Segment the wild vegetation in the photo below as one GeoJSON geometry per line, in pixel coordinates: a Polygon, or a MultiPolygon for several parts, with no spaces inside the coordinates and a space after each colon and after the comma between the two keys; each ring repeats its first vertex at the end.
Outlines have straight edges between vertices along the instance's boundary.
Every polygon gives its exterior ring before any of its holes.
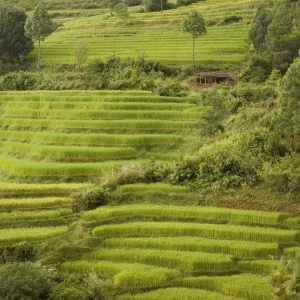
{"type": "Polygon", "coordinates": [[[290,300],[299,299],[300,187],[299,107],[300,89],[300,6],[298,1],[286,0],[259,1],[241,0],[176,0],[84,0],[44,0],[41,4],[34,0],[0,0],[0,289],[0,299],[86,300],[135,299],[290,300]]]}

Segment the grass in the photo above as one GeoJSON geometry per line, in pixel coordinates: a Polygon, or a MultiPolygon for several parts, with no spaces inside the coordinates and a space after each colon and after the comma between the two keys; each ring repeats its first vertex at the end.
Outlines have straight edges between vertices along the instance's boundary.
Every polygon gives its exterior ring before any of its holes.
{"type": "Polygon", "coordinates": [[[271,270],[277,269],[280,263],[279,261],[273,260],[259,260],[255,261],[242,261],[238,262],[238,269],[243,272],[259,274],[263,274],[268,275],[273,271],[271,270]]]}
{"type": "Polygon", "coordinates": [[[117,262],[125,262],[140,263],[165,267],[170,268],[176,268],[184,270],[208,272],[223,272],[232,270],[234,268],[231,256],[222,254],[199,253],[184,251],[161,250],[151,249],[152,250],[144,249],[102,249],[88,254],[83,258],[93,260],[107,260],[117,262]]]}
{"type": "MultiPolygon", "coordinates": [[[[146,216],[155,217],[167,217],[183,219],[208,220],[220,220],[269,225],[278,225],[286,218],[290,216],[290,214],[278,213],[274,213],[258,211],[238,210],[213,207],[186,206],[150,205],[137,204],[135,205],[115,206],[109,207],[111,206],[102,207],[92,211],[86,212],[84,215],[84,219],[89,221],[94,220],[104,220],[114,218],[132,216],[142,217],[146,216]]],[[[157,184],[150,185],[142,184],[140,185],[128,185],[124,187],[121,186],[119,191],[124,192],[131,192],[148,190],[148,188],[159,191],[162,187],[162,191],[171,193],[175,192],[183,193],[189,190],[185,187],[170,186],[162,184],[155,185],[157,184]]]]}
{"type": "MultiPolygon", "coordinates": [[[[183,186],[179,186],[168,184],[163,183],[147,184],[140,183],[138,184],[130,184],[122,185],[118,186],[117,191],[117,192],[122,193],[126,193],[143,192],[146,190],[148,191],[170,193],[186,193],[190,192],[190,188],[183,186]]],[[[135,207],[130,206],[133,208],[135,207]]],[[[125,208],[124,205],[123,208],[125,208]]]]}
{"type": "Polygon", "coordinates": [[[167,288],[163,289],[160,289],[142,294],[132,295],[125,295],[118,298],[120,300],[156,300],[160,299],[169,300],[190,300],[194,299],[217,300],[242,300],[241,298],[231,297],[226,297],[223,295],[217,293],[206,291],[196,289],[184,288],[167,288]]]}
{"type": "Polygon", "coordinates": [[[97,227],[93,229],[93,237],[121,236],[119,237],[133,236],[195,236],[218,239],[239,240],[274,243],[285,242],[294,242],[298,240],[299,236],[299,232],[294,230],[283,230],[268,228],[227,225],[205,224],[186,223],[166,222],[134,222],[132,223],[126,223],[115,225],[105,225],[97,227]]]}
{"type": "Polygon", "coordinates": [[[24,220],[28,221],[33,220],[49,220],[58,218],[70,215],[73,213],[72,209],[58,209],[56,210],[32,211],[28,211],[24,212],[15,211],[8,213],[0,213],[0,221],[19,221],[24,220]]]}
{"type": "Polygon", "coordinates": [[[151,120],[155,120],[196,121],[200,121],[200,115],[201,111],[189,111],[183,112],[179,111],[163,110],[160,111],[156,110],[98,110],[76,109],[72,110],[64,109],[4,109],[2,112],[2,116],[5,118],[22,118],[45,119],[60,119],[83,120],[151,120]]]}
{"type": "Polygon", "coordinates": [[[137,153],[135,149],[131,147],[89,147],[67,146],[57,146],[41,145],[20,143],[8,142],[3,142],[5,143],[0,143],[0,147],[7,152],[24,156],[27,156],[39,159],[42,159],[50,161],[73,162],[96,162],[108,160],[129,159],[136,158],[137,153]]]}
{"type": "Polygon", "coordinates": [[[77,101],[73,102],[51,101],[11,101],[7,102],[3,102],[2,109],[9,109],[12,107],[18,107],[18,109],[27,109],[50,110],[122,110],[152,110],[156,110],[181,111],[195,109],[197,108],[196,105],[188,103],[165,103],[155,102],[151,103],[147,102],[111,102],[113,101],[107,102],[98,101],[88,102],[81,102],[77,101]]]}
{"type": "Polygon", "coordinates": [[[77,261],[73,262],[66,262],[61,265],[61,269],[67,271],[78,273],[88,273],[92,271],[99,273],[103,276],[110,277],[114,277],[114,285],[120,287],[131,287],[129,288],[138,287],[148,287],[159,286],[168,283],[169,281],[179,277],[182,274],[177,270],[175,270],[159,267],[150,266],[141,264],[119,263],[107,261],[96,262],[86,261],[77,261]]]}
{"type": "Polygon", "coordinates": [[[58,197],[46,197],[44,198],[26,198],[4,199],[0,199],[0,210],[11,210],[32,209],[49,208],[68,205],[72,204],[72,199],[68,198],[58,197]]]}
{"type": "Polygon", "coordinates": [[[298,218],[289,218],[285,220],[284,221],[284,225],[285,225],[290,228],[296,229],[300,229],[300,217],[296,217],[298,218]]]}
{"type": "MultiPolygon", "coordinates": [[[[0,156],[0,170],[6,174],[10,176],[20,177],[20,178],[33,180],[35,178],[41,180],[57,180],[60,178],[66,180],[83,181],[81,180],[93,177],[98,177],[106,171],[121,167],[128,164],[128,161],[111,161],[99,163],[56,163],[38,162],[26,160],[17,159],[4,156],[0,156]]],[[[146,161],[139,160],[138,163],[145,163],[146,161]]]]}
{"type": "MultiPolygon", "coordinates": [[[[52,196],[50,197],[59,196],[67,196],[73,192],[90,185],[88,184],[69,183],[43,184],[34,184],[18,183],[14,183],[0,182],[0,193],[2,198],[9,198],[13,197],[18,198],[20,202],[25,197],[43,197],[52,196]]],[[[3,201],[1,199],[0,203],[3,201]]]]}
{"type": "Polygon", "coordinates": [[[270,286],[268,277],[264,277],[256,274],[241,274],[239,275],[217,277],[219,276],[211,277],[206,276],[198,277],[191,277],[180,279],[178,281],[180,286],[189,288],[193,288],[209,290],[219,292],[229,296],[241,297],[242,299],[253,300],[271,300],[273,299],[271,286],[270,286]]]}
{"type": "Polygon", "coordinates": [[[22,241],[35,240],[39,240],[49,238],[66,233],[68,231],[68,227],[66,226],[58,226],[56,227],[43,227],[27,228],[5,229],[0,229],[0,244],[11,244],[22,241]]]}
{"type": "Polygon", "coordinates": [[[36,119],[3,118],[0,118],[0,127],[11,131],[15,130],[50,131],[83,132],[97,132],[120,133],[171,133],[178,132],[189,129],[194,124],[189,121],[178,121],[156,120],[79,120],[70,120],[36,119]]]}
{"type": "Polygon", "coordinates": [[[27,132],[11,131],[3,131],[1,134],[1,140],[18,141],[36,143],[44,143],[52,145],[64,145],[66,146],[71,145],[75,146],[77,145],[84,146],[82,145],[91,146],[117,146],[121,147],[128,146],[137,146],[141,147],[152,146],[171,146],[177,145],[183,141],[182,137],[178,135],[158,134],[125,135],[109,134],[69,134],[63,133],[41,132],[33,132],[25,131],[27,132]]]}
{"type": "Polygon", "coordinates": [[[211,253],[222,253],[231,255],[235,257],[243,258],[248,257],[267,258],[271,255],[276,256],[278,253],[278,245],[274,243],[260,243],[243,241],[221,240],[192,237],[187,237],[182,236],[178,237],[164,237],[142,238],[113,238],[105,239],[103,243],[103,247],[114,248],[123,248],[130,249],[134,248],[147,249],[173,250],[184,251],[206,252],[211,253]]]}

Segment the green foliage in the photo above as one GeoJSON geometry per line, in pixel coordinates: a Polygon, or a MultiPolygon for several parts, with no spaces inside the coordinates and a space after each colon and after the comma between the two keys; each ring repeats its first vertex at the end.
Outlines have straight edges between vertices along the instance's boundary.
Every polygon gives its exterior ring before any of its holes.
{"type": "Polygon", "coordinates": [[[273,8],[272,13],[272,21],[268,28],[268,32],[266,37],[268,56],[269,54],[273,67],[285,72],[294,59],[297,55],[299,50],[300,40],[299,35],[294,35],[293,30],[293,16],[290,2],[283,0],[277,0],[273,8]]]}
{"type": "Polygon", "coordinates": [[[261,52],[265,50],[266,39],[268,28],[271,22],[271,17],[270,12],[266,3],[263,3],[259,5],[259,6],[255,17],[250,31],[249,34],[249,40],[253,43],[254,47],[257,52],[261,52]]]}
{"type": "Polygon", "coordinates": [[[300,93],[300,58],[296,58],[294,62],[290,67],[286,74],[283,78],[280,83],[282,92],[280,99],[281,109],[280,113],[277,127],[279,132],[290,142],[291,147],[295,150],[299,150],[300,140],[300,109],[299,105],[300,93]]]}
{"type": "Polygon", "coordinates": [[[10,247],[6,247],[4,250],[3,255],[3,260],[7,263],[20,262],[33,261],[35,260],[37,255],[37,251],[34,246],[30,243],[25,241],[26,242],[21,242],[17,244],[10,247]]]}
{"type": "Polygon", "coordinates": [[[293,261],[286,261],[282,260],[279,266],[276,270],[272,271],[271,276],[270,283],[273,288],[274,300],[298,300],[300,296],[299,289],[299,276],[296,271],[295,275],[295,265],[300,263],[293,261]]]}
{"type": "Polygon", "coordinates": [[[52,287],[50,297],[49,295],[49,300],[87,300],[89,299],[88,295],[85,291],[65,282],[64,282],[57,284],[52,287]]]}
{"type": "Polygon", "coordinates": [[[184,20],[183,25],[183,31],[191,34],[192,38],[193,39],[198,38],[198,37],[206,34],[206,27],[205,22],[201,14],[194,10],[192,10],[187,18],[184,20]]]}
{"type": "Polygon", "coordinates": [[[101,186],[97,187],[92,187],[84,189],[83,190],[73,194],[71,196],[73,199],[73,207],[75,211],[89,210],[94,209],[100,206],[108,204],[110,198],[109,194],[109,190],[101,186]]]}
{"type": "Polygon", "coordinates": [[[0,288],[0,298],[4,300],[42,300],[46,299],[50,292],[50,286],[49,281],[50,277],[48,273],[42,268],[34,264],[30,263],[12,263],[14,264],[9,264],[0,270],[0,279],[1,283],[0,288]]]}
{"type": "Polygon", "coordinates": [[[164,10],[169,8],[169,5],[168,0],[143,0],[144,8],[145,6],[145,11],[150,12],[159,11],[164,10]]]}
{"type": "Polygon", "coordinates": [[[10,90],[33,90],[35,87],[37,81],[37,77],[35,74],[27,72],[19,71],[20,72],[16,72],[8,74],[0,78],[0,90],[5,90],[3,91],[10,90]]]}
{"type": "Polygon", "coordinates": [[[122,20],[123,20],[124,24],[127,24],[128,20],[130,16],[130,14],[128,10],[128,6],[127,5],[123,3],[121,3],[117,4],[114,8],[114,10],[119,18],[122,20]]]}
{"type": "Polygon", "coordinates": [[[295,192],[299,192],[300,182],[300,154],[293,153],[293,154],[284,157],[279,159],[278,161],[273,163],[269,162],[264,163],[261,173],[261,176],[266,184],[270,187],[276,191],[284,193],[295,192]]]}
{"type": "Polygon", "coordinates": [[[16,9],[9,5],[7,6],[0,6],[0,58],[6,62],[14,63],[15,61],[19,61],[22,56],[26,56],[33,48],[33,43],[31,39],[25,36],[25,32],[24,27],[26,19],[26,13],[16,9]]]}
{"type": "Polygon", "coordinates": [[[82,67],[87,61],[89,53],[89,49],[86,43],[84,43],[81,41],[77,41],[76,45],[75,45],[73,54],[76,60],[78,71],[82,71],[82,67]]]}

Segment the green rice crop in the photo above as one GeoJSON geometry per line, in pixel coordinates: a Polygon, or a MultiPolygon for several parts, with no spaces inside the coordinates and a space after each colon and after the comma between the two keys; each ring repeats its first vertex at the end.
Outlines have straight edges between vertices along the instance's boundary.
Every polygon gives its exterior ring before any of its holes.
{"type": "MultiPolygon", "coordinates": [[[[25,178],[30,178],[34,177],[39,178],[39,180],[47,179],[51,179],[68,178],[76,181],[88,178],[102,175],[104,171],[110,170],[114,168],[119,168],[125,165],[128,165],[128,161],[111,161],[99,163],[58,163],[36,162],[33,161],[16,159],[4,156],[0,156],[0,169],[6,174],[13,176],[19,176],[25,178]]],[[[139,160],[138,163],[143,163],[148,162],[145,160],[139,160]]]]}
{"type": "Polygon", "coordinates": [[[133,222],[131,223],[126,223],[114,225],[105,225],[97,227],[93,229],[93,236],[97,237],[116,236],[195,236],[218,239],[241,240],[273,243],[284,242],[295,242],[299,237],[299,232],[292,230],[282,230],[271,228],[267,228],[243,226],[208,224],[187,223],[167,222],[133,222]]]}
{"type": "Polygon", "coordinates": [[[256,260],[254,261],[242,261],[238,262],[238,269],[243,272],[246,272],[258,274],[264,274],[269,275],[271,272],[279,267],[280,262],[275,260],[256,260]]]}
{"type": "Polygon", "coordinates": [[[89,102],[81,102],[77,101],[73,102],[69,101],[68,102],[54,101],[11,101],[7,102],[3,102],[2,109],[9,109],[12,107],[18,107],[18,109],[27,109],[50,110],[155,110],[183,111],[188,109],[197,108],[196,105],[188,103],[162,103],[156,102],[152,103],[146,102],[111,102],[113,101],[105,102],[99,101],[89,102]]]}
{"type": "Polygon", "coordinates": [[[153,191],[169,193],[185,193],[190,192],[190,188],[183,186],[179,186],[168,184],[162,183],[148,184],[144,184],[141,183],[137,184],[132,184],[122,185],[118,186],[117,191],[117,192],[121,193],[125,193],[144,192],[145,190],[149,191],[153,191]]]}
{"type": "Polygon", "coordinates": [[[224,276],[220,277],[218,276],[187,277],[189,278],[177,279],[181,286],[191,288],[203,289],[208,290],[219,292],[229,296],[241,297],[242,299],[253,300],[272,300],[273,296],[272,289],[269,283],[269,278],[265,277],[255,274],[239,274],[241,275],[228,276],[224,276]]]}
{"type": "Polygon", "coordinates": [[[7,221],[36,220],[49,220],[58,218],[69,215],[73,213],[72,209],[57,209],[59,210],[54,210],[34,211],[27,211],[23,212],[15,211],[8,213],[0,213],[0,221],[7,221]]]}
{"type": "Polygon", "coordinates": [[[291,247],[285,248],[283,252],[284,256],[284,257],[291,258],[296,258],[297,254],[299,254],[300,252],[300,248],[299,246],[297,247],[291,247]]]}
{"type": "Polygon", "coordinates": [[[0,127],[12,130],[16,130],[23,129],[21,130],[43,131],[47,130],[58,131],[83,132],[95,132],[124,133],[171,133],[189,129],[194,124],[189,121],[179,121],[157,120],[70,120],[36,119],[0,118],[0,127]]]}
{"type": "Polygon", "coordinates": [[[209,300],[242,300],[241,298],[231,297],[226,297],[223,295],[217,293],[195,289],[185,288],[167,288],[163,289],[160,289],[153,291],[141,294],[131,295],[126,295],[118,297],[119,300],[159,300],[157,299],[166,300],[194,300],[198,299],[209,300]]]}
{"type": "Polygon", "coordinates": [[[116,238],[104,239],[103,246],[111,248],[127,248],[129,249],[133,248],[150,249],[173,250],[188,251],[229,254],[235,257],[257,257],[261,258],[263,257],[267,258],[271,255],[276,256],[278,253],[278,245],[274,243],[260,243],[243,241],[221,240],[192,237],[186,237],[183,236],[179,237],[168,237],[146,238],[116,238]]]}
{"type": "Polygon", "coordinates": [[[62,270],[66,270],[71,272],[82,273],[88,273],[92,271],[99,273],[103,276],[110,277],[114,277],[114,286],[125,287],[148,287],[159,286],[165,284],[174,279],[180,277],[181,273],[177,270],[175,270],[159,267],[151,266],[140,264],[120,263],[105,261],[98,262],[84,261],[76,261],[74,262],[67,262],[62,264],[61,267],[62,270]]]}
{"type": "Polygon", "coordinates": [[[67,183],[47,184],[36,184],[16,183],[0,182],[0,192],[1,198],[9,198],[14,197],[22,199],[25,195],[26,197],[35,196],[40,196],[44,197],[51,196],[67,196],[73,192],[88,186],[90,184],[67,183]]]}
{"type": "Polygon", "coordinates": [[[0,244],[4,244],[2,243],[9,244],[14,243],[26,240],[37,240],[54,237],[55,236],[63,234],[68,231],[68,227],[66,226],[60,226],[56,227],[41,227],[27,228],[5,229],[0,229],[0,244]]]}
{"type": "Polygon", "coordinates": [[[120,147],[127,146],[137,146],[141,147],[150,146],[172,146],[177,145],[183,141],[183,136],[166,134],[143,134],[139,135],[95,134],[67,134],[63,133],[41,132],[33,132],[25,131],[27,132],[11,131],[1,131],[1,139],[5,140],[38,143],[43,144],[41,143],[60,145],[68,145],[107,146],[116,146],[120,147]]]}
{"type": "Polygon", "coordinates": [[[216,272],[228,271],[233,269],[233,265],[231,256],[222,254],[199,253],[193,252],[181,251],[146,249],[102,249],[88,254],[84,256],[85,259],[96,260],[108,260],[118,262],[125,262],[140,263],[161,266],[171,268],[176,268],[186,270],[216,272]]]}
{"type": "Polygon", "coordinates": [[[284,225],[285,225],[290,228],[296,229],[300,229],[300,217],[296,218],[289,218],[285,220],[284,221],[284,225]]]}
{"type": "Polygon", "coordinates": [[[3,109],[2,116],[6,118],[25,118],[48,119],[65,119],[88,120],[135,120],[139,119],[144,120],[177,120],[200,121],[200,111],[196,112],[192,111],[192,112],[187,111],[185,112],[164,110],[160,111],[154,110],[88,110],[84,109],[68,110],[57,110],[53,109],[49,110],[45,109],[3,109]]]}
{"type": "MultiPolygon", "coordinates": [[[[143,216],[158,217],[167,217],[183,219],[191,219],[224,220],[236,222],[255,223],[277,225],[290,214],[273,213],[258,211],[227,209],[215,207],[184,206],[154,205],[150,205],[136,204],[138,205],[110,206],[102,207],[92,211],[87,212],[84,214],[84,218],[89,221],[94,220],[103,220],[112,218],[132,216],[143,217],[143,216]]],[[[160,187],[164,191],[171,192],[173,191],[182,193],[188,191],[188,189],[184,187],[179,187],[160,184],[156,185],[139,184],[135,185],[127,185],[124,187],[120,186],[119,191],[124,192],[144,191],[149,189],[160,191],[160,187]]]]}
{"type": "Polygon", "coordinates": [[[5,150],[10,152],[37,158],[44,159],[52,161],[75,162],[86,162],[101,161],[113,159],[130,159],[136,157],[136,150],[131,147],[92,147],[60,146],[38,145],[21,143],[7,142],[3,142],[5,143],[0,143],[0,147],[5,150]]]}
{"type": "Polygon", "coordinates": [[[0,199],[0,210],[10,210],[31,209],[44,208],[48,208],[62,206],[68,205],[72,204],[72,199],[68,198],[48,197],[46,198],[26,198],[4,199],[0,199]]]}

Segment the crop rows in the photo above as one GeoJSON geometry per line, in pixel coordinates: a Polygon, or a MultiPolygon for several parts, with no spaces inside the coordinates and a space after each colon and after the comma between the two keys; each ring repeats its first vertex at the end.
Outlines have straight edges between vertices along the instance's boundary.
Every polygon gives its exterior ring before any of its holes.
{"type": "Polygon", "coordinates": [[[94,162],[107,160],[114,159],[129,159],[136,158],[137,154],[135,148],[125,147],[93,147],[59,146],[40,145],[20,143],[7,142],[5,143],[0,143],[0,147],[9,153],[13,153],[25,155],[36,158],[41,159],[45,159],[45,158],[49,161],[76,162],[94,162]]]}
{"type": "Polygon", "coordinates": [[[268,277],[264,277],[256,274],[240,274],[242,275],[215,277],[210,276],[194,277],[183,278],[178,280],[180,286],[184,287],[202,289],[219,292],[229,296],[241,297],[242,299],[253,300],[273,300],[272,292],[268,277]]]}
{"type": "Polygon", "coordinates": [[[29,211],[23,212],[16,211],[8,213],[0,213],[0,221],[21,221],[27,220],[25,221],[34,220],[49,220],[58,218],[72,214],[74,212],[70,209],[58,209],[56,210],[33,211],[29,211]]]}
{"type": "Polygon", "coordinates": [[[186,288],[166,288],[164,289],[158,289],[158,290],[136,295],[125,295],[118,298],[120,300],[156,300],[160,299],[169,300],[190,300],[194,299],[217,300],[242,300],[241,298],[231,297],[230,296],[226,297],[220,294],[208,291],[186,288]]]}
{"type": "Polygon", "coordinates": [[[135,119],[164,120],[183,120],[198,121],[200,118],[200,112],[186,112],[170,111],[162,110],[164,111],[150,110],[93,110],[83,110],[85,109],[68,110],[64,109],[60,110],[50,109],[52,110],[42,109],[4,109],[1,115],[5,118],[16,118],[57,119],[65,119],[88,120],[99,120],[103,119],[112,120],[131,120],[135,119]]]}
{"type": "Polygon", "coordinates": [[[232,256],[220,254],[201,253],[180,251],[147,249],[103,249],[88,254],[84,256],[85,259],[94,260],[105,260],[117,262],[125,262],[140,263],[161,266],[169,268],[176,268],[186,270],[197,271],[214,272],[229,271],[233,269],[233,263],[231,257],[232,256]]]}
{"type": "Polygon", "coordinates": [[[68,231],[68,227],[66,226],[58,226],[56,227],[43,227],[27,228],[5,229],[0,229],[0,244],[10,244],[26,240],[37,240],[54,237],[55,236],[63,234],[68,231]]]}
{"type": "Polygon", "coordinates": [[[150,266],[141,264],[119,263],[107,261],[96,262],[90,261],[76,261],[74,262],[67,262],[62,264],[61,269],[69,271],[79,273],[88,273],[92,271],[99,273],[103,276],[112,277],[114,278],[114,285],[122,287],[149,287],[162,285],[168,283],[169,281],[179,277],[181,274],[178,270],[174,270],[160,267],[150,266]]]}
{"type": "Polygon", "coordinates": [[[256,260],[252,261],[251,260],[247,261],[242,261],[238,262],[237,266],[240,271],[248,273],[263,274],[268,275],[274,270],[278,268],[280,263],[276,260],[256,260]]]}
{"type": "Polygon", "coordinates": [[[137,236],[195,236],[218,239],[239,240],[274,243],[285,242],[289,243],[297,241],[299,237],[299,232],[294,230],[284,230],[269,228],[265,228],[245,226],[224,225],[210,224],[180,223],[174,222],[135,222],[131,223],[126,223],[115,225],[105,225],[97,227],[93,229],[93,237],[103,237],[112,236],[112,237],[137,236]]]}
{"type": "Polygon", "coordinates": [[[24,118],[26,119],[12,118],[0,118],[0,127],[12,130],[19,130],[46,131],[51,131],[90,132],[128,133],[153,133],[157,132],[164,133],[171,133],[181,131],[190,128],[191,124],[191,121],[179,121],[157,120],[68,120],[46,119],[32,119],[24,118]]]}
{"type": "MultiPolygon", "coordinates": [[[[114,218],[131,216],[144,217],[142,216],[159,217],[169,217],[182,219],[217,220],[224,220],[233,222],[256,223],[268,225],[277,225],[290,216],[290,214],[280,213],[274,213],[259,211],[228,209],[213,207],[174,206],[164,205],[138,205],[110,206],[102,207],[91,211],[85,212],[84,219],[89,221],[94,220],[104,220],[114,218]]],[[[130,192],[146,190],[148,186],[146,185],[134,185],[130,189],[130,185],[125,187],[125,191],[130,192]]],[[[174,187],[174,192],[187,192],[186,188],[174,187]]],[[[152,185],[153,188],[158,191],[160,190],[160,186],[152,185]]],[[[172,192],[172,187],[166,187],[170,190],[166,192],[172,192]]],[[[122,186],[120,189],[124,192],[122,186]]]]}
{"type": "Polygon", "coordinates": [[[43,198],[22,198],[4,199],[0,199],[0,210],[7,211],[19,210],[24,209],[24,210],[31,209],[49,208],[56,207],[69,206],[72,202],[73,201],[69,198],[57,197],[47,197],[43,198]]]}
{"type": "Polygon", "coordinates": [[[144,238],[146,237],[138,238],[113,238],[105,239],[103,243],[103,247],[114,248],[125,248],[130,249],[134,248],[147,249],[173,250],[218,253],[228,254],[238,258],[248,257],[267,258],[271,255],[275,257],[278,253],[278,245],[275,243],[261,243],[242,241],[222,240],[193,237],[186,237],[183,236],[179,237],[162,237],[144,238]]]}
{"type": "MultiPolygon", "coordinates": [[[[122,193],[135,193],[144,192],[145,190],[150,191],[168,193],[186,193],[190,192],[190,188],[183,186],[179,186],[161,183],[157,183],[153,184],[134,184],[122,185],[118,186],[117,191],[117,192],[122,193]]],[[[131,208],[135,208],[132,205],[131,208]]]]}

